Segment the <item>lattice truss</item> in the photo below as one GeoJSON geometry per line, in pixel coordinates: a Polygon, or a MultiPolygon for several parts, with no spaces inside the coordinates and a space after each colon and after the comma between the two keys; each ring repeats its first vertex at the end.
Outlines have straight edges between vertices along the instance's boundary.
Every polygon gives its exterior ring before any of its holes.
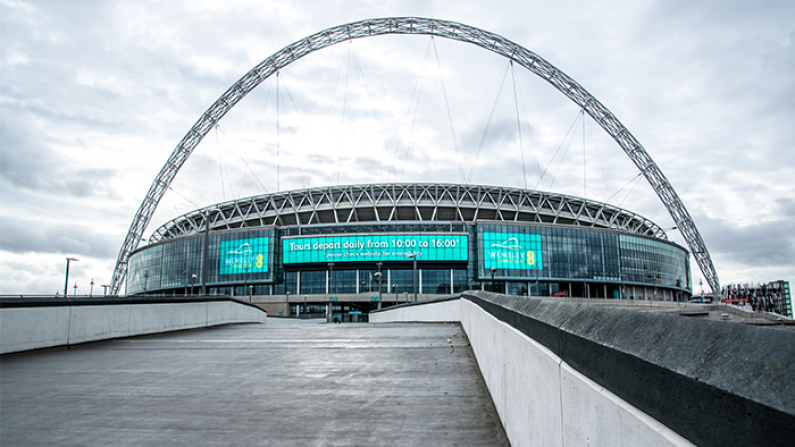
{"type": "Polygon", "coordinates": [[[479,221],[524,222],[612,229],[630,233],[667,239],[665,232],[653,222],[629,211],[607,204],[560,194],[492,186],[445,184],[379,184],[372,185],[333,186],[262,195],[218,204],[188,213],[168,222],[156,230],[150,239],[150,243],[200,233],[205,230],[208,218],[211,229],[216,230],[252,227],[353,223],[359,222],[442,221],[475,223],[479,221]]]}
{"type": "Polygon", "coordinates": [[[267,78],[293,62],[313,52],[345,41],[379,35],[392,34],[430,35],[470,43],[510,59],[548,82],[585,111],[614,139],[642,173],[669,212],[688,245],[708,283],[717,295],[720,291],[719,281],[707,248],[690,215],[668,180],[643,147],[622,123],[601,103],[570,77],[533,52],[497,34],[455,22],[424,18],[404,17],[365,20],[326,29],[289,45],[261,62],[237,81],[212,104],[177,145],[151,186],[135,216],[119,253],[111,284],[112,292],[117,293],[126,276],[128,256],[137,246],[159,203],[176,174],[198,144],[232,107],[267,78]]]}

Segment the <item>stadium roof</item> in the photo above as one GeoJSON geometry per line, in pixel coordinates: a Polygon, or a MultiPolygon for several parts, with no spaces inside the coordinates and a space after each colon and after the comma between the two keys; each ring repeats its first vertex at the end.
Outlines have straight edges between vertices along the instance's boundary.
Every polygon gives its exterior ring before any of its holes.
{"type": "Polygon", "coordinates": [[[470,223],[491,221],[548,224],[608,229],[668,240],[664,230],[655,223],[637,214],[615,206],[578,197],[548,192],[494,186],[420,183],[400,184],[391,183],[316,187],[243,198],[216,204],[190,212],[169,221],[157,229],[149,239],[150,243],[201,233],[205,228],[205,217],[209,218],[211,230],[220,230],[277,226],[360,223],[405,222],[453,222],[470,223]]]}

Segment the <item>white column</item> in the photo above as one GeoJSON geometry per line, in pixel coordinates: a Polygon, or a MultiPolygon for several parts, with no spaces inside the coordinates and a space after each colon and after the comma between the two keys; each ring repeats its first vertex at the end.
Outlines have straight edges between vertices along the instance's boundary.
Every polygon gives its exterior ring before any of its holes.
{"type": "Polygon", "coordinates": [[[454,277],[453,270],[451,267],[450,272],[450,287],[451,285],[450,292],[451,294],[454,293],[454,277]]]}

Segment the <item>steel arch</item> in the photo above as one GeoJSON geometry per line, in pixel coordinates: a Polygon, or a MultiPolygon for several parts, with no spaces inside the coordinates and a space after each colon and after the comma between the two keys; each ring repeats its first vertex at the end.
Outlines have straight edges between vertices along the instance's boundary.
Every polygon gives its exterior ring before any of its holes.
{"type": "Polygon", "coordinates": [[[201,116],[176,147],[150,187],[134,218],[118,255],[111,284],[112,292],[117,293],[126,276],[128,256],[137,246],[157,206],[176,174],[198,144],[221,118],[244,97],[266,79],[287,65],[315,51],[346,41],[379,35],[396,34],[431,35],[473,44],[511,60],[544,79],[585,111],[616,141],[645,177],[667,209],[687,243],[707,281],[716,295],[720,293],[719,281],[707,248],[690,215],[668,180],[643,147],[622,123],[600,102],[566,74],[533,52],[497,34],[456,22],[416,17],[400,17],[363,20],[326,29],[288,45],[258,64],[225,91],[201,116]]]}

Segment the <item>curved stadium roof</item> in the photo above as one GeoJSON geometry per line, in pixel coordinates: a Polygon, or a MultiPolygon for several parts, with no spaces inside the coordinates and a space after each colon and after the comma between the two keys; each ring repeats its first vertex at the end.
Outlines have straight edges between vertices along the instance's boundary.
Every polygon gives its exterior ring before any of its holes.
{"type": "Polygon", "coordinates": [[[317,187],[254,196],[216,204],[190,212],[169,221],[157,229],[150,238],[150,243],[201,233],[205,228],[205,216],[209,217],[211,230],[280,226],[380,222],[417,222],[434,221],[471,223],[488,221],[536,223],[609,229],[668,240],[665,232],[655,223],[637,214],[615,206],[578,197],[546,192],[494,186],[414,183],[408,184],[395,184],[391,183],[317,187]]]}

